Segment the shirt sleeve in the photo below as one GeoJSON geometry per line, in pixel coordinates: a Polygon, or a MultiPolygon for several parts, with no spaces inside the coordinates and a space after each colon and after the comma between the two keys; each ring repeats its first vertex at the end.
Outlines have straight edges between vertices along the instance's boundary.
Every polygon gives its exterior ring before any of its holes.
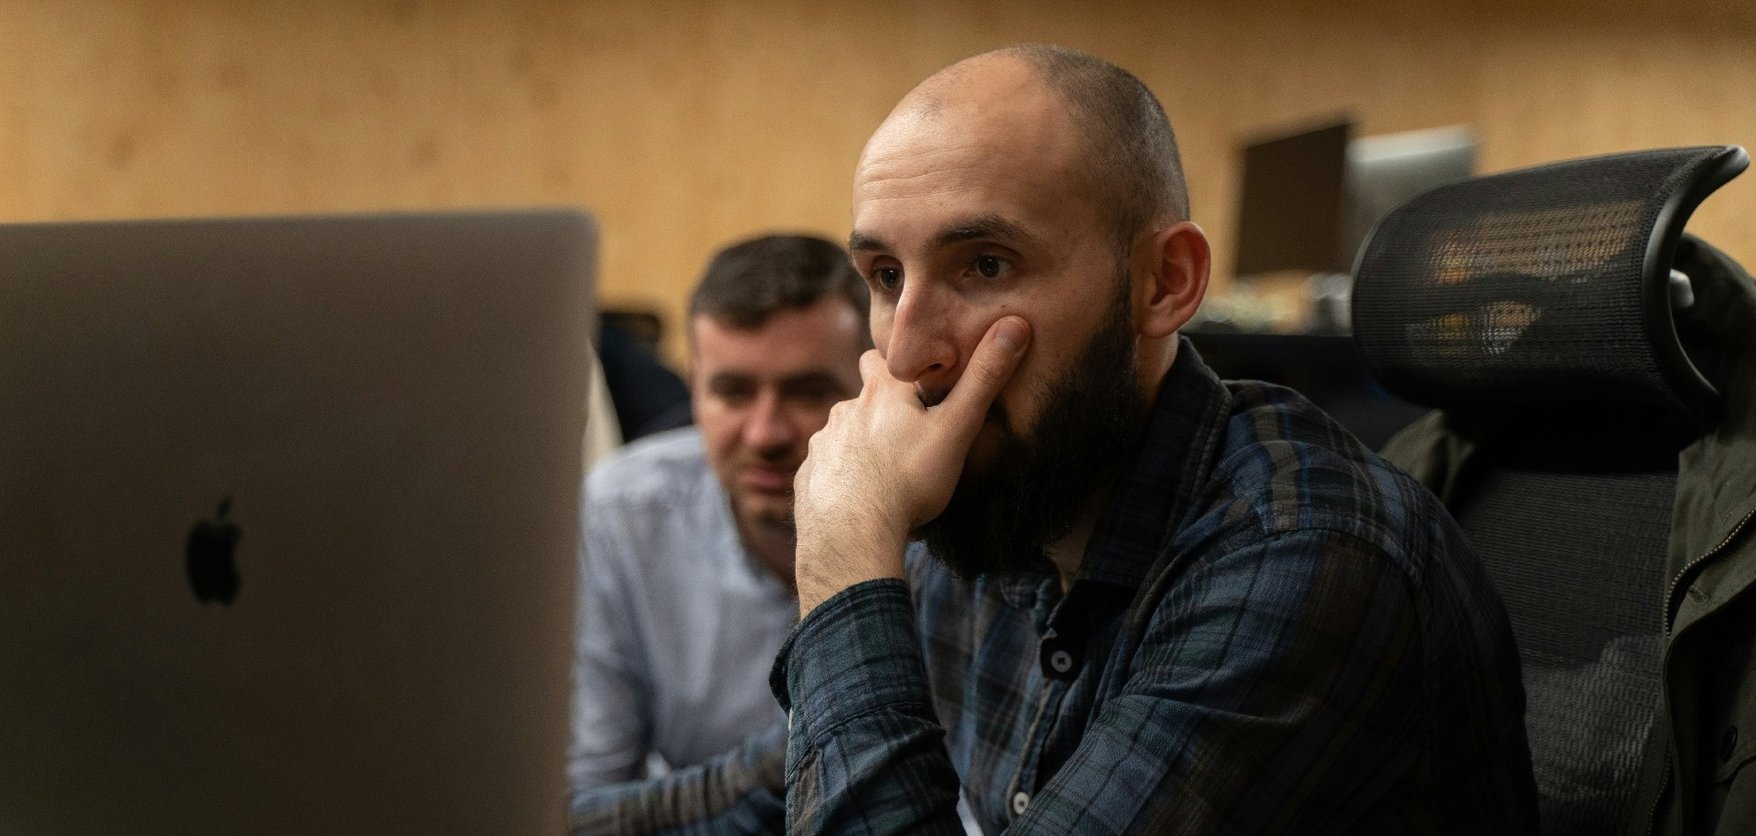
{"type": "MultiPolygon", "coordinates": [[[[1318,530],[1276,537],[1254,547],[1200,561],[1177,580],[1139,622],[1140,638],[1118,693],[1105,701],[1065,764],[1021,800],[1009,833],[1252,832],[1348,821],[1350,800],[1374,798],[1410,769],[1408,738],[1420,732],[1413,707],[1421,704],[1418,620],[1411,586],[1380,552],[1356,539],[1318,530]]],[[[793,722],[787,761],[788,816],[792,833],[958,833],[954,808],[958,782],[933,711],[906,585],[883,579],[854,586],[825,602],[801,623],[778,658],[773,683],[793,722]]],[[[1031,695],[1019,695],[1019,711],[1035,704],[1031,695]]]]}
{"type": "Polygon", "coordinates": [[[907,583],[895,578],[862,582],[838,593],[815,608],[795,629],[779,652],[771,683],[783,707],[789,710],[791,733],[786,759],[788,832],[852,834],[885,833],[964,833],[956,811],[959,782],[944,748],[943,733],[932,708],[907,583]]]}
{"type": "Polygon", "coordinates": [[[786,725],[777,724],[732,751],[699,764],[680,769],[659,778],[604,787],[575,794],[571,801],[570,830],[577,834],[631,833],[654,834],[775,834],[784,833],[784,787],[783,772],[787,738],[786,725]]]}
{"type": "Polygon", "coordinates": [[[606,785],[630,781],[638,777],[650,748],[652,720],[648,710],[646,675],[635,627],[639,623],[631,610],[628,586],[617,569],[626,564],[625,545],[613,537],[614,526],[593,524],[588,520],[578,555],[580,572],[573,682],[572,726],[567,763],[570,791],[575,794],[606,785]]]}

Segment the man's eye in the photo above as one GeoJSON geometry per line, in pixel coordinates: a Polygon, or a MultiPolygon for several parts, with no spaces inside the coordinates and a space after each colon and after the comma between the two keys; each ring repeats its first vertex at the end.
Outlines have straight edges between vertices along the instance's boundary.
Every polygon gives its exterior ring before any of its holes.
{"type": "Polygon", "coordinates": [[[808,403],[833,403],[846,398],[847,394],[842,391],[841,387],[826,383],[808,383],[789,387],[786,393],[791,399],[808,403]]]}
{"type": "Polygon", "coordinates": [[[902,272],[899,268],[891,267],[881,267],[872,271],[872,282],[884,290],[895,290],[902,284],[902,272]]]}
{"type": "Polygon", "coordinates": [[[711,392],[713,396],[723,402],[734,405],[747,402],[753,398],[754,392],[751,387],[735,384],[712,385],[711,392]]]}
{"type": "Polygon", "coordinates": [[[999,256],[983,255],[976,258],[974,265],[977,272],[985,278],[996,278],[1004,271],[1005,263],[999,256]]]}

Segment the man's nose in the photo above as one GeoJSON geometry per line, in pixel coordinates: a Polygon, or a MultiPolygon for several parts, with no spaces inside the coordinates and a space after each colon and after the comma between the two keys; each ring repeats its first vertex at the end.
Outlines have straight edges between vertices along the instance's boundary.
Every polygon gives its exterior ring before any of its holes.
{"type": "Polygon", "coordinates": [[[798,440],[798,434],[779,394],[773,391],[766,391],[757,396],[744,428],[744,441],[750,447],[759,451],[779,451],[790,447],[798,440]]]}
{"type": "Polygon", "coordinates": [[[954,327],[952,301],[934,288],[913,285],[905,289],[894,311],[885,355],[890,375],[902,382],[914,383],[930,405],[941,400],[955,382],[959,365],[959,351],[954,327]]]}

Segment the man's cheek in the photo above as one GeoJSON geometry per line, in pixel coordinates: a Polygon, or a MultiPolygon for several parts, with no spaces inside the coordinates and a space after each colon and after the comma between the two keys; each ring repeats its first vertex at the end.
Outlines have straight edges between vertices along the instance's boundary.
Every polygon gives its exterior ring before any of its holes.
{"type": "Polygon", "coordinates": [[[997,424],[1013,436],[1025,437],[1036,412],[1037,387],[1031,385],[1034,369],[1029,367],[1031,358],[1027,356],[1001,390],[988,412],[988,422],[997,424]]]}

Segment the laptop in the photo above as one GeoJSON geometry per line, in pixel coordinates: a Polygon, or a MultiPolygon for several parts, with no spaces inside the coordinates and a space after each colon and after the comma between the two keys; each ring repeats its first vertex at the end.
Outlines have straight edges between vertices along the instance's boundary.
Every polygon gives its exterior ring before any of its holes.
{"type": "Polygon", "coordinates": [[[0,833],[543,833],[563,830],[577,515],[596,253],[594,223],[578,211],[503,212],[0,225],[0,833]]]}

